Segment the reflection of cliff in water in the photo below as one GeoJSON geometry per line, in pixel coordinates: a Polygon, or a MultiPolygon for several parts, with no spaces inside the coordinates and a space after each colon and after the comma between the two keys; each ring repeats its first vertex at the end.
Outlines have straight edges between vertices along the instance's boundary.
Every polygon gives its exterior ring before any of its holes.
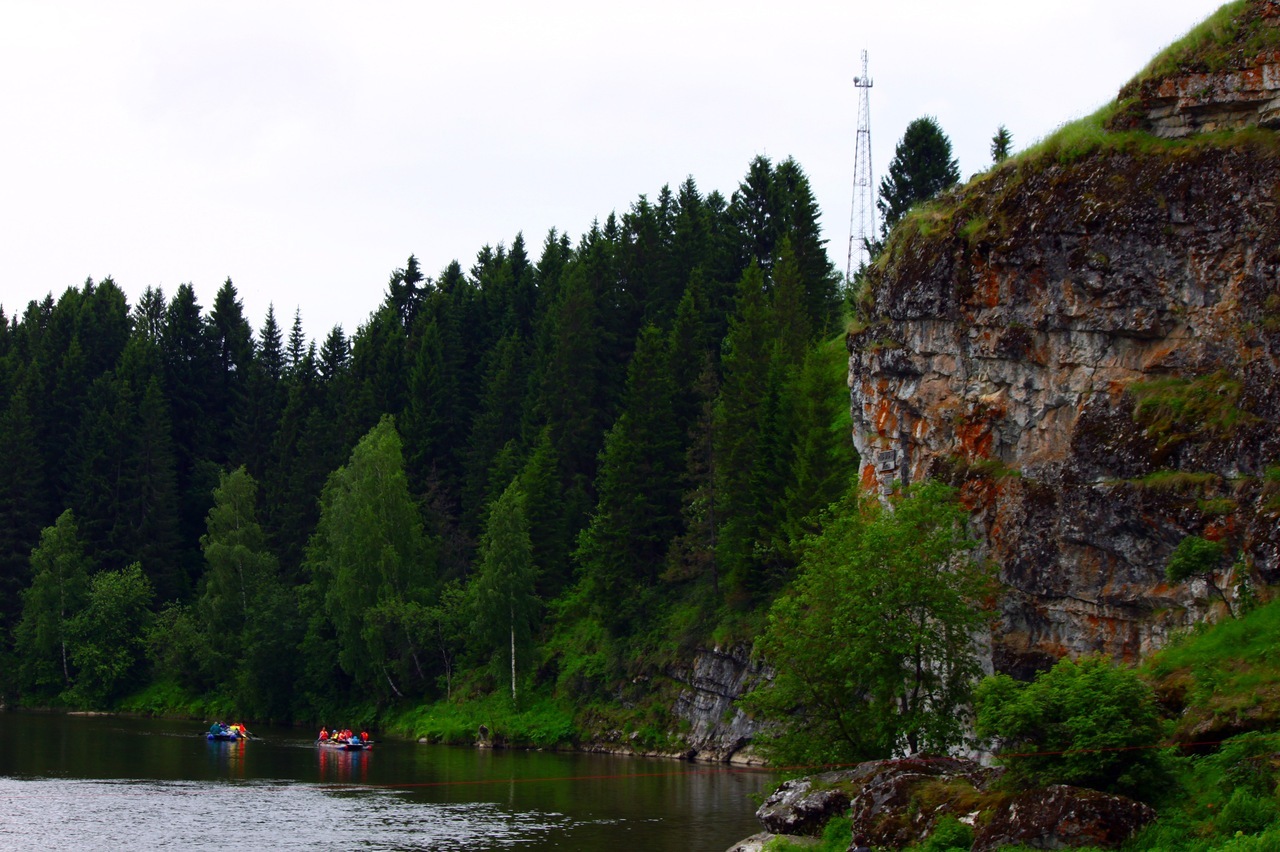
{"type": "Polygon", "coordinates": [[[210,763],[222,773],[231,778],[245,778],[245,764],[244,760],[246,740],[240,739],[231,741],[208,740],[207,744],[210,763]]]}
{"type": "Polygon", "coordinates": [[[346,783],[368,783],[368,769],[369,753],[365,751],[352,751],[322,748],[317,748],[318,770],[318,781],[332,781],[346,783]]]}

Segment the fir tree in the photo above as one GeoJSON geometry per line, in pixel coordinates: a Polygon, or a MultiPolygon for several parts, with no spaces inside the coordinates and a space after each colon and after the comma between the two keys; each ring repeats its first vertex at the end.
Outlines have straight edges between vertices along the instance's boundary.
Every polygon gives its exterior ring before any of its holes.
{"type": "Polygon", "coordinates": [[[992,158],[994,164],[998,165],[1008,158],[1011,152],[1012,138],[1011,134],[1004,125],[1000,125],[997,130],[992,139],[990,150],[992,158]]]}
{"type": "Polygon", "coordinates": [[[953,157],[951,143],[934,118],[927,116],[911,121],[896,147],[888,171],[881,181],[877,208],[881,215],[881,235],[886,238],[891,230],[913,205],[931,198],[959,181],[958,161],[953,157]]]}

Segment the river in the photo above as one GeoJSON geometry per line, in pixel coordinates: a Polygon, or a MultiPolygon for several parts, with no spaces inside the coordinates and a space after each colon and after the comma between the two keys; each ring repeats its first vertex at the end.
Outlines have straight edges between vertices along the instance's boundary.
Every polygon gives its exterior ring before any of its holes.
{"type": "Polygon", "coordinates": [[[368,753],[318,750],[308,734],[295,729],[251,728],[255,739],[232,743],[206,742],[201,723],[111,716],[0,713],[0,850],[374,850],[645,850],[649,852],[720,852],[759,829],[751,795],[769,792],[777,778],[769,773],[671,761],[610,756],[432,746],[380,740],[368,753]]]}

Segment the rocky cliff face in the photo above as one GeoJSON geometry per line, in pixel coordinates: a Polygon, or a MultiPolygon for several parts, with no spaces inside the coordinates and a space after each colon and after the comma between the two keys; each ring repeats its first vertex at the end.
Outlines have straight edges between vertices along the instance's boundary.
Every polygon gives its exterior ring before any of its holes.
{"type": "MultiPolygon", "coordinates": [[[[1006,591],[993,632],[993,664],[1000,670],[1026,674],[1065,654],[1098,652],[1134,659],[1164,642],[1170,630],[1210,616],[1221,606],[1204,581],[1174,586],[1164,582],[1164,566],[1178,541],[1191,534],[1222,541],[1230,554],[1213,578],[1229,597],[1280,580],[1280,144],[1271,131],[1256,130],[1178,144],[1129,138],[1070,155],[1048,153],[1004,166],[903,223],[865,285],[866,326],[849,337],[852,412],[864,486],[886,490],[895,482],[940,477],[961,486],[988,556],[998,564],[1006,591]]],[[[1148,110],[1169,119],[1169,103],[1150,101],[1148,110]]],[[[1269,115],[1271,101],[1258,97],[1252,115],[1269,115]]],[[[1211,107],[1197,99],[1194,111],[1208,116],[1211,107]]]]}
{"type": "Polygon", "coordinates": [[[688,724],[688,731],[682,735],[689,748],[688,758],[701,760],[753,764],[759,762],[748,746],[759,725],[733,704],[737,699],[750,692],[769,675],[768,670],[750,657],[750,648],[746,646],[704,649],[696,654],[688,668],[678,668],[670,673],[683,686],[673,706],[673,715],[688,724]]]}

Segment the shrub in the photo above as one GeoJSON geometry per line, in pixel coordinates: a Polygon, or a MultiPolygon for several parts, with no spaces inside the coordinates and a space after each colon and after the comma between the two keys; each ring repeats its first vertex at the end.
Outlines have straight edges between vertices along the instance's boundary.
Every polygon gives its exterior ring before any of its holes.
{"type": "Polygon", "coordinates": [[[1104,658],[1093,657],[1074,662],[1065,658],[1030,683],[1020,683],[1004,674],[986,678],[976,691],[977,733],[999,745],[1009,784],[1026,788],[1061,783],[1139,796],[1162,773],[1158,751],[1159,721],[1153,692],[1133,669],[1117,667],[1104,658]]]}
{"type": "Polygon", "coordinates": [[[948,815],[941,818],[937,821],[931,834],[918,848],[922,852],[952,852],[952,850],[969,850],[972,846],[974,838],[973,831],[971,827],[959,821],[956,817],[948,815]]]}
{"type": "Polygon", "coordinates": [[[1237,833],[1248,834],[1257,834],[1269,826],[1280,814],[1275,799],[1270,797],[1261,797],[1246,789],[1235,789],[1216,821],[1216,826],[1220,834],[1229,835],[1237,833]]]}

